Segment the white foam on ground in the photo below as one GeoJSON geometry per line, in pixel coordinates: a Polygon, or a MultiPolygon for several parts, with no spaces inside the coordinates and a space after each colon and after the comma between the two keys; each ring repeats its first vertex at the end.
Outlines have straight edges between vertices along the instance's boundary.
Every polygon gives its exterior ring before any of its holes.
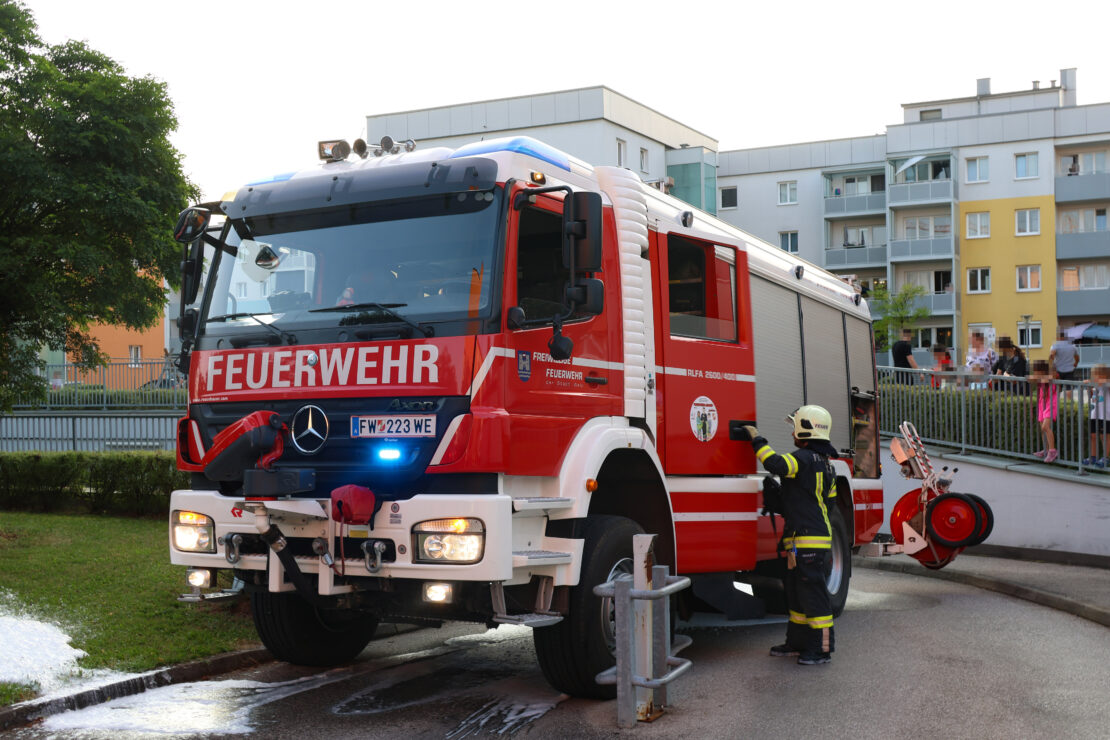
{"type": "Polygon", "coordinates": [[[465,719],[444,737],[448,740],[456,740],[477,735],[512,735],[527,725],[539,719],[568,697],[534,681],[517,677],[497,682],[489,688],[495,688],[500,698],[491,701],[465,719]]]}

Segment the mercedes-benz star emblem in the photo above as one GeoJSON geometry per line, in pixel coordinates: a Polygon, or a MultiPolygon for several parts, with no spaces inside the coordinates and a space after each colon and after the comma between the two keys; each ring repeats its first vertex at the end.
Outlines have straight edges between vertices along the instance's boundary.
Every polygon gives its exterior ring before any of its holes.
{"type": "Polygon", "coordinates": [[[328,436],[329,426],[327,417],[322,409],[314,405],[307,405],[300,408],[293,417],[290,432],[291,441],[296,449],[306,455],[313,455],[321,450],[328,436]]]}

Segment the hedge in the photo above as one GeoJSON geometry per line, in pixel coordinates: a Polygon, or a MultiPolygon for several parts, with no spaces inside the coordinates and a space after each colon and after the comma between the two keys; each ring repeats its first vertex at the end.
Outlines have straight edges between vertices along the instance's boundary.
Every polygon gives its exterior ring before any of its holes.
{"type": "Polygon", "coordinates": [[[171,490],[189,487],[189,475],[177,470],[175,453],[162,451],[158,452],[25,452],[0,453],[0,508],[35,511],[81,511],[130,515],[167,514],[171,490]]]}

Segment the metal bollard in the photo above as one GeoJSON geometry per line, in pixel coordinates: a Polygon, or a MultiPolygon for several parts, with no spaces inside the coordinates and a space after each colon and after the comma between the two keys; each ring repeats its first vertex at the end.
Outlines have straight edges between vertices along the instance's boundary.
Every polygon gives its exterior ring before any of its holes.
{"type": "Polygon", "coordinates": [[[679,636],[671,645],[669,596],[691,585],[688,578],[669,576],[667,566],[654,566],[653,546],[655,535],[635,535],[634,540],[634,577],[624,575],[594,588],[594,594],[613,598],[615,617],[616,666],[598,674],[596,679],[599,684],[617,684],[618,726],[625,728],[634,727],[637,721],[652,721],[662,714],[667,701],[666,685],[689,669],[692,664],[689,660],[678,658],[675,654],[693,642],[688,636],[679,636]]]}

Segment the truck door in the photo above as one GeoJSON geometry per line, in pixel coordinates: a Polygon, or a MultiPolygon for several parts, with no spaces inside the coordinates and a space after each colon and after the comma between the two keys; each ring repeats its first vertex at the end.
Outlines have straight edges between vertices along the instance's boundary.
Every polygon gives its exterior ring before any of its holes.
{"type": "Polygon", "coordinates": [[[661,308],[657,331],[662,369],[658,381],[662,398],[659,425],[665,471],[669,475],[731,475],[751,471],[750,448],[729,440],[728,421],[755,419],[754,371],[749,328],[746,251],[678,234],[659,235],[659,258],[654,266],[661,308]]]}
{"type": "MultiPolygon", "coordinates": [[[[509,473],[528,475],[554,475],[564,452],[582,424],[591,417],[620,414],[622,383],[620,371],[610,358],[612,316],[620,316],[617,301],[609,301],[601,315],[591,316],[579,310],[563,324],[563,333],[575,342],[571,359],[554,360],[547,345],[553,334],[552,319],[566,311],[566,290],[571,276],[563,263],[562,234],[562,193],[538,195],[532,204],[510,211],[505,287],[505,306],[523,308],[525,323],[521,328],[506,328],[507,357],[503,361],[504,396],[513,451],[509,473]]],[[[617,266],[609,249],[605,257],[605,271],[596,276],[619,282],[617,266]]],[[[606,212],[605,243],[614,243],[611,212],[606,212]]]]}

